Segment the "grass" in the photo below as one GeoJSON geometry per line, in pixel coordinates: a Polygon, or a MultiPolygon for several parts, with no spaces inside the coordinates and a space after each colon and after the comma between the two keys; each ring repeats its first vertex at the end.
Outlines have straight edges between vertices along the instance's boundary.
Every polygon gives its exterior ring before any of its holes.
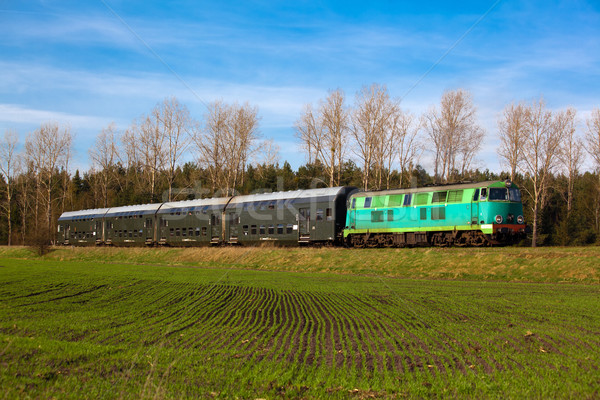
{"type": "MultiPolygon", "coordinates": [[[[250,269],[255,270],[346,274],[417,279],[452,279],[515,282],[588,283],[595,284],[600,283],[600,247],[505,248],[470,248],[360,249],[328,248],[298,248],[218,247],[214,248],[56,248],[42,259],[46,260],[181,266],[212,268],[250,269]]],[[[38,257],[26,248],[12,248],[2,247],[0,251],[0,257],[33,259],[38,257]]]]}
{"type": "Polygon", "coordinates": [[[58,249],[41,258],[24,248],[1,248],[0,257],[0,394],[6,398],[324,398],[391,398],[452,397],[483,398],[598,398],[600,385],[600,287],[598,283],[598,248],[514,249],[421,249],[381,250],[237,248],[193,249],[58,249]]]}

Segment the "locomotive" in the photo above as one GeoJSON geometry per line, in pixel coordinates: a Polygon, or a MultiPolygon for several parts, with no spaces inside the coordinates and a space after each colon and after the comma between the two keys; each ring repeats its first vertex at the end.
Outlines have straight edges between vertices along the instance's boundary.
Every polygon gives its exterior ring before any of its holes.
{"type": "Polygon", "coordinates": [[[232,196],[65,212],[58,219],[58,242],[65,245],[86,246],[102,245],[125,246],[171,246],[256,245],[267,243],[286,245],[331,245],[357,247],[380,247],[469,245],[474,246],[508,244],[523,239],[526,231],[520,192],[517,186],[509,181],[488,181],[486,182],[379,191],[362,191],[350,186],[232,196]]]}

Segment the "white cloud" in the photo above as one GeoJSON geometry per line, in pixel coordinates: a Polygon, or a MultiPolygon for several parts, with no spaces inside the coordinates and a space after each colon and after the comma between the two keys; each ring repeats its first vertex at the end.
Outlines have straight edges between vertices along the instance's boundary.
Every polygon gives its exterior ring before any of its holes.
{"type": "Polygon", "coordinates": [[[99,127],[108,125],[109,121],[103,118],[81,115],[77,115],[47,110],[43,110],[28,108],[20,105],[10,104],[0,104],[0,121],[9,124],[28,124],[39,125],[46,122],[56,122],[69,124],[72,127],[99,127]]]}

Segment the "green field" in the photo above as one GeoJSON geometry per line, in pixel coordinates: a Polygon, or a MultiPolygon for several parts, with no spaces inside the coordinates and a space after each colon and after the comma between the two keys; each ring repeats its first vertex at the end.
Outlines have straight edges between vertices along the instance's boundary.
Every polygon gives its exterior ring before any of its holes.
{"type": "Polygon", "coordinates": [[[240,248],[198,249],[58,249],[41,258],[24,248],[1,248],[0,257],[0,397],[7,398],[399,398],[445,397],[492,398],[596,398],[600,397],[600,250],[596,248],[506,249],[422,249],[380,250],[240,248]]]}

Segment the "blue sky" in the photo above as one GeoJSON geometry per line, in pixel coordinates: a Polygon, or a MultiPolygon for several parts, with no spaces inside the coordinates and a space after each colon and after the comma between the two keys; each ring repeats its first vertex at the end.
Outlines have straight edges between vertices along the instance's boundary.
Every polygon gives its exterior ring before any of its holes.
{"type": "MultiPolygon", "coordinates": [[[[280,161],[289,160],[294,168],[305,162],[293,134],[293,126],[306,103],[316,103],[332,89],[342,88],[351,102],[362,85],[385,84],[393,97],[402,98],[402,108],[418,116],[432,105],[437,105],[444,90],[462,88],[471,91],[481,124],[487,134],[477,165],[496,171],[501,170],[497,156],[497,120],[504,107],[512,101],[533,101],[543,95],[549,108],[558,110],[570,106],[577,108],[582,133],[589,112],[600,105],[600,1],[482,1],[462,2],[342,1],[306,1],[284,2],[262,1],[216,2],[194,1],[35,1],[19,2],[0,0],[0,133],[8,128],[18,130],[21,142],[43,122],[52,121],[70,125],[76,137],[74,167],[88,168],[88,150],[99,131],[113,120],[122,131],[166,97],[174,96],[187,106],[194,117],[201,120],[206,104],[218,99],[255,105],[259,108],[262,137],[271,138],[280,146],[280,161]]],[[[423,164],[432,171],[425,154],[423,164]]]]}

